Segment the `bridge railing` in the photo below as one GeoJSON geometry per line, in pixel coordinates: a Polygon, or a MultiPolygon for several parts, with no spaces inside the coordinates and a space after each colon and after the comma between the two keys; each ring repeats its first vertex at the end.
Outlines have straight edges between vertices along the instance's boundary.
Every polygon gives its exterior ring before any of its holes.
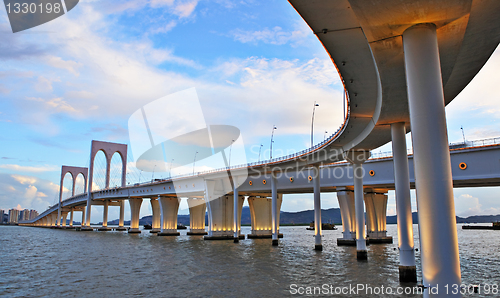
{"type": "MultiPolygon", "coordinates": [[[[467,148],[487,146],[500,144],[500,137],[495,138],[481,139],[480,140],[468,141],[463,142],[449,143],[449,147],[451,151],[456,150],[467,148]]],[[[375,159],[379,158],[392,157],[393,153],[392,151],[382,152],[373,152],[372,150],[370,159],[375,159]]],[[[408,155],[413,155],[413,148],[408,148],[408,155]]]]}

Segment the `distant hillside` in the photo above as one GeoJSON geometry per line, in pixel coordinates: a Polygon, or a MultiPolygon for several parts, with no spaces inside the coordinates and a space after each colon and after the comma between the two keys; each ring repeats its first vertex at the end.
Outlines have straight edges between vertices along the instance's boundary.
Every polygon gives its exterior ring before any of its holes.
{"type": "MultiPolygon", "coordinates": [[[[314,219],[314,210],[304,210],[306,211],[294,212],[280,212],[280,224],[310,224],[314,219]]],[[[457,215],[457,223],[488,223],[500,221],[500,215],[483,215],[481,216],[471,216],[466,218],[458,217],[457,215]]],[[[331,208],[329,209],[322,209],[322,223],[333,223],[341,226],[341,214],[339,208],[331,208]]],[[[242,208],[241,224],[246,225],[250,225],[251,223],[250,211],[248,206],[242,208]]],[[[189,225],[189,215],[178,215],[178,223],[185,225],[189,225]]],[[[148,224],[152,224],[152,216],[150,215],[140,219],[140,225],[148,224]]],[[[397,218],[394,214],[393,216],[387,216],[387,224],[397,224],[397,218]]],[[[412,212],[413,223],[418,223],[418,217],[417,212],[412,212]]],[[[107,223],[110,225],[118,225],[119,220],[117,219],[107,223]]],[[[208,217],[206,214],[205,219],[206,225],[208,222],[208,217]]],[[[129,225],[130,221],[125,221],[125,225],[129,225]]]]}

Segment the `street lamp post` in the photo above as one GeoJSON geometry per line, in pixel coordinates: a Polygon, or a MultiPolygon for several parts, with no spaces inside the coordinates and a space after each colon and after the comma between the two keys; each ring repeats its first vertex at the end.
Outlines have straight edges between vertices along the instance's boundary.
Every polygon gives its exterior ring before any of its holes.
{"type": "Polygon", "coordinates": [[[312,115],[311,132],[311,147],[313,147],[313,128],[314,120],[315,108],[320,105],[315,101],[314,103],[312,115]]]}
{"type": "Polygon", "coordinates": [[[197,150],[194,157],[193,166],[193,174],[194,176],[195,166],[196,156],[198,153],[198,152],[197,150]]]}
{"type": "Polygon", "coordinates": [[[324,137],[324,142],[326,140],[326,136],[328,132],[325,130],[324,137]]]}
{"type": "Polygon", "coordinates": [[[233,139],[230,146],[229,159],[229,169],[231,165],[231,156],[232,146],[235,140],[233,139]]]}
{"type": "Polygon", "coordinates": [[[259,155],[258,162],[260,162],[261,151],[263,146],[263,144],[261,144],[259,150],[259,155]]]}
{"type": "Polygon", "coordinates": [[[272,152],[273,142],[274,130],[278,129],[277,128],[274,124],[273,126],[272,134],[271,138],[270,151],[270,159],[272,159],[272,152]]]}
{"type": "Polygon", "coordinates": [[[171,178],[172,177],[171,172],[172,164],[174,160],[173,158],[170,163],[169,171],[170,177],[171,178]]]}
{"type": "Polygon", "coordinates": [[[151,180],[153,183],[154,178],[154,174],[156,166],[156,165],[155,163],[152,174],[152,178],[151,180]]]}

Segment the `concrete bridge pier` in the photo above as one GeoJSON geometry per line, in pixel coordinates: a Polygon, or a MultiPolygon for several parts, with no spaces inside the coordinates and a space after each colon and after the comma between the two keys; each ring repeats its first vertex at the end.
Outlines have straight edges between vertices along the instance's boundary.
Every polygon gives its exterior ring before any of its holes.
{"type": "Polygon", "coordinates": [[[364,202],[363,180],[364,172],[362,165],[370,156],[370,151],[350,151],[345,153],[344,152],[344,157],[352,164],[353,168],[354,191],[355,203],[356,225],[356,236],[357,258],[359,260],[367,260],[367,253],[365,233],[365,225],[364,202]]]}
{"type": "Polygon", "coordinates": [[[81,228],[83,228],[85,226],[86,214],[85,215],[86,211],[86,209],[85,206],[82,210],[82,215],[81,224],[81,228]]]}
{"type": "Polygon", "coordinates": [[[242,198],[244,203],[244,197],[239,195],[239,194],[236,182],[234,185],[233,192],[233,237],[234,243],[238,243],[239,241],[239,237],[241,234],[241,212],[239,208],[239,202],[242,198]]]}
{"type": "Polygon", "coordinates": [[[67,219],[68,211],[61,211],[61,219],[62,225],[61,223],[61,228],[66,228],[67,219]]]}
{"type": "Polygon", "coordinates": [[[354,191],[345,190],[337,192],[337,196],[340,208],[341,214],[342,223],[343,231],[343,237],[337,239],[337,245],[342,246],[356,246],[356,221],[355,214],[354,195],[354,191]]]}
{"type": "Polygon", "coordinates": [[[70,213],[70,218],[69,227],[72,228],[73,228],[74,211],[74,210],[75,209],[71,208],[70,213]]]}
{"type": "MultiPolygon", "coordinates": [[[[157,233],[161,231],[161,211],[159,202],[157,198],[151,198],[150,200],[152,211],[152,228],[150,232],[151,233],[157,233]]],[[[157,197],[160,198],[160,196],[157,197]]]]}
{"type": "Polygon", "coordinates": [[[388,197],[386,193],[376,193],[375,190],[369,190],[364,196],[364,200],[366,208],[367,232],[368,238],[370,244],[383,243],[393,243],[393,239],[391,236],[387,236],[386,222],[386,218],[387,202],[388,197]]]}
{"type": "Polygon", "coordinates": [[[187,233],[187,235],[207,235],[207,232],[205,230],[205,222],[206,204],[204,199],[192,198],[188,198],[187,202],[188,202],[189,211],[190,215],[190,229],[187,233]]]}
{"type": "Polygon", "coordinates": [[[279,243],[279,216],[278,199],[279,195],[277,189],[277,180],[275,172],[271,173],[271,180],[272,202],[272,245],[276,247],[279,243]]]}
{"type": "Polygon", "coordinates": [[[159,205],[161,209],[161,231],[156,234],[159,236],[178,236],[181,234],[177,230],[177,222],[178,210],[180,202],[180,198],[172,196],[168,197],[160,197],[159,201],[159,205]]]}
{"type": "Polygon", "coordinates": [[[124,231],[128,230],[124,227],[124,220],[125,206],[125,202],[124,200],[120,200],[119,204],[120,208],[119,226],[120,227],[115,228],[116,231],[124,231]]]}
{"type": "MultiPolygon", "coordinates": [[[[234,210],[236,209],[238,218],[241,218],[241,212],[244,200],[244,196],[238,196],[236,208],[234,206],[235,201],[234,196],[226,195],[208,201],[207,204],[210,219],[208,235],[204,236],[204,240],[227,240],[231,239],[234,240],[234,210]]],[[[239,239],[244,239],[244,237],[239,230],[237,235],[239,239]]]]}
{"type": "Polygon", "coordinates": [[[140,228],[139,230],[140,209],[143,199],[141,198],[130,198],[129,201],[131,212],[131,219],[130,226],[128,232],[129,233],[141,233],[140,228]]]}
{"type": "Polygon", "coordinates": [[[108,214],[109,204],[109,200],[104,200],[103,205],[103,220],[102,225],[99,229],[98,227],[98,231],[110,231],[111,229],[112,228],[108,228],[108,214]]]}
{"type": "Polygon", "coordinates": [[[57,223],[58,213],[56,212],[54,213],[53,213],[49,216],[51,216],[51,226],[52,228],[56,228],[57,227],[57,223]]]}
{"type": "MultiPolygon", "coordinates": [[[[272,208],[272,198],[257,196],[251,196],[247,198],[250,210],[251,220],[251,233],[246,236],[250,239],[261,238],[272,238],[272,227],[273,223],[272,208]]],[[[280,209],[282,202],[282,194],[278,194],[277,199],[278,209],[280,209]]],[[[284,234],[278,234],[278,238],[282,238],[284,234]]],[[[279,212],[277,216],[277,220],[279,223],[279,212]]]]}
{"type": "MultiPolygon", "coordinates": [[[[434,24],[415,24],[403,33],[403,42],[406,78],[413,143],[414,163],[418,210],[423,282],[425,288],[424,297],[437,296],[430,293],[432,288],[439,288],[440,297],[444,297],[441,290],[447,286],[451,288],[461,284],[461,276],[454,202],[451,164],[447,133],[444,95],[440,60],[436,28],[434,24]]],[[[461,297],[460,291],[458,294],[449,296],[461,297]]]]}
{"type": "Polygon", "coordinates": [[[417,282],[417,278],[415,258],[413,230],[413,224],[411,207],[410,186],[408,158],[407,153],[405,123],[392,123],[391,130],[393,154],[396,201],[397,224],[398,232],[398,244],[400,261],[399,268],[399,278],[401,282],[417,282]]]}
{"type": "Polygon", "coordinates": [[[323,245],[321,241],[322,234],[321,213],[321,193],[320,176],[319,167],[314,166],[313,169],[313,181],[314,203],[314,250],[323,250],[323,245]]]}

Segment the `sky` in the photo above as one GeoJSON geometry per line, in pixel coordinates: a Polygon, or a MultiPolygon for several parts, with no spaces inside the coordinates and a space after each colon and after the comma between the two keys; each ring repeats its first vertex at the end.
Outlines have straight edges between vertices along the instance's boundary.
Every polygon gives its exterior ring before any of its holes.
{"type": "MultiPolygon", "coordinates": [[[[129,144],[129,118],[143,107],[167,95],[195,88],[206,125],[230,125],[238,128],[243,139],[246,162],[269,158],[271,133],[275,125],[273,151],[275,157],[309,148],[312,108],[317,101],[314,124],[314,138],[317,143],[337,130],[343,119],[342,86],[334,66],[323,47],[309,28],[287,1],[227,0],[151,0],[147,1],[83,0],[70,12],[50,22],[22,32],[12,33],[4,5],[0,10],[0,145],[0,209],[21,208],[35,209],[41,212],[58,201],[61,165],[88,166],[91,140],[97,140],[129,144]]],[[[467,140],[499,137],[500,99],[497,71],[500,67],[500,51],[498,48],[477,76],[446,109],[449,142],[462,142],[462,125],[467,140]]],[[[454,190],[456,212],[459,216],[500,214],[500,201],[497,197],[498,188],[464,188],[454,190]]],[[[129,148],[127,180],[132,183],[170,176],[169,171],[143,172],[135,168],[133,152],[129,148]]],[[[299,211],[313,208],[312,195],[285,195],[281,211],[299,211]]],[[[103,187],[104,156],[98,155],[95,162],[96,171],[95,188],[103,187]]],[[[322,194],[322,208],[339,207],[335,194],[322,194]]],[[[119,157],[113,156],[111,186],[119,184],[119,157]]],[[[92,207],[92,223],[102,219],[102,207],[92,207]]],[[[389,193],[388,215],[395,214],[394,191],[389,193]]],[[[179,114],[190,115],[180,103],[171,108],[179,114]]],[[[141,209],[141,216],[151,214],[149,202],[145,201],[141,209]]],[[[71,187],[71,177],[64,177],[65,198],[71,187]]],[[[110,207],[109,219],[118,218],[118,207],[110,207]]],[[[76,193],[83,192],[83,179],[77,179],[76,193]]],[[[187,213],[187,203],[183,200],[179,213],[187,213]]],[[[388,143],[374,152],[391,151],[388,143]]],[[[413,209],[416,210],[415,195],[412,190],[413,209]]],[[[127,204],[126,218],[130,217],[127,204]]],[[[408,136],[408,147],[412,139],[408,136]]]]}

